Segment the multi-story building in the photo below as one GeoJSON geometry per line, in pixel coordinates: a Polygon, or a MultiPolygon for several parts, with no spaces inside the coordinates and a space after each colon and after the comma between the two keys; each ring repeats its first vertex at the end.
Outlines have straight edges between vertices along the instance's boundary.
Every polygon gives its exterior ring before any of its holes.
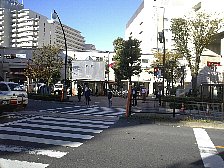
{"type": "MultiPolygon", "coordinates": [[[[222,7],[222,1],[220,0],[211,1],[201,0],[191,0],[187,1],[183,0],[156,0],[152,1],[144,0],[139,7],[127,23],[125,33],[125,37],[127,40],[130,36],[139,40],[142,41],[141,46],[142,51],[143,55],[148,53],[148,57],[146,59],[151,60],[155,59],[153,55],[156,51],[163,52],[164,50],[171,51],[175,49],[173,40],[172,39],[172,33],[170,29],[171,23],[172,18],[178,18],[186,16],[193,16],[196,11],[201,11],[207,13],[216,13],[215,18],[223,16],[222,7]],[[159,32],[164,32],[165,38],[165,45],[159,42],[158,37],[159,32]]],[[[219,34],[217,40],[210,45],[202,54],[200,68],[201,68],[199,74],[202,75],[201,71],[207,64],[207,63],[212,60],[208,57],[216,57],[216,62],[221,62],[221,66],[223,63],[220,54],[223,55],[222,50],[223,52],[223,29],[221,29],[219,34]]],[[[187,61],[184,59],[180,60],[180,64],[185,65],[186,71],[185,82],[190,84],[191,80],[191,75],[189,67],[187,67],[187,61]]],[[[151,87],[152,82],[161,82],[161,78],[150,78],[151,82],[149,82],[145,85],[151,87]]],[[[141,82],[147,82],[145,79],[149,78],[149,74],[140,74],[141,82]]],[[[217,70],[219,71],[219,76],[224,70],[219,66],[217,70]]],[[[152,61],[149,61],[148,67],[152,67],[151,66],[152,61]]],[[[208,75],[207,73],[203,73],[203,76],[208,75]]],[[[133,81],[134,80],[138,79],[133,77],[133,81]]],[[[210,78],[207,82],[211,82],[210,78]]],[[[218,79],[222,79],[221,77],[218,79]]]]}
{"type": "MultiPolygon", "coordinates": [[[[58,45],[64,48],[64,39],[62,29],[60,24],[58,21],[48,20],[48,18],[44,16],[29,9],[24,9],[24,5],[17,2],[17,0],[1,0],[0,3],[0,46],[5,47],[11,47],[32,48],[36,48],[41,47],[44,45],[58,45]]],[[[66,25],[63,25],[64,31],[66,37],[67,43],[67,48],[70,49],[79,51],[84,50],[85,41],[83,36],[82,36],[80,31],[74,29],[66,25]]]]}
{"type": "MultiPolygon", "coordinates": [[[[85,46],[85,42],[84,38],[81,34],[81,32],[70,27],[66,25],[63,25],[63,27],[66,39],[67,47],[67,49],[71,50],[80,51],[84,50],[85,46]]],[[[48,20],[48,22],[50,29],[48,30],[49,36],[49,43],[47,44],[59,45],[57,46],[65,47],[64,37],[63,33],[62,28],[59,22],[54,20],[48,20]]],[[[46,33],[43,35],[46,35],[47,31],[46,33]]],[[[44,38],[46,38],[45,36],[44,38]]]]}
{"type": "MultiPolygon", "coordinates": [[[[21,76],[23,71],[26,66],[23,61],[20,62],[22,66],[18,66],[20,58],[16,59],[17,65],[10,63],[16,60],[8,59],[8,55],[13,55],[15,57],[21,53],[26,53],[28,51],[25,49],[33,49],[48,45],[56,45],[64,49],[65,47],[64,35],[62,29],[61,24],[57,21],[46,17],[29,9],[24,9],[24,5],[20,3],[16,0],[0,0],[0,58],[2,66],[0,68],[0,73],[1,77],[5,80],[13,80],[16,78],[15,74],[19,74],[17,72],[13,73],[5,73],[6,69],[10,70],[13,69],[18,71],[21,76]],[[6,61],[6,59],[9,62],[6,66],[6,61]],[[24,52],[22,51],[24,47],[24,52]],[[8,68],[2,68],[6,67],[8,68]]],[[[63,24],[63,27],[66,39],[67,45],[68,50],[80,51],[84,50],[85,44],[85,40],[80,31],[63,24]]],[[[22,59],[28,59],[32,58],[32,52],[28,54],[24,54],[27,56],[22,59]]],[[[62,76],[64,76],[63,71],[62,69],[62,76]]],[[[25,75],[23,79],[24,82],[25,75]]]]}

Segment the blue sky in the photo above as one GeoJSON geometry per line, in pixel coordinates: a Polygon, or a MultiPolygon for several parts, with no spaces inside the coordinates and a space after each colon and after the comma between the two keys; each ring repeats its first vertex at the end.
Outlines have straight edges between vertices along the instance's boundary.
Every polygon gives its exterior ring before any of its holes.
{"type": "MultiPolygon", "coordinates": [[[[80,31],[83,37],[85,37],[86,43],[90,43],[95,45],[97,50],[106,50],[113,51],[113,41],[118,37],[124,37],[125,30],[125,26],[128,21],[134,13],[139,6],[143,0],[23,0],[24,8],[32,10],[45,16],[49,18],[51,17],[51,12],[55,9],[58,14],[60,18],[62,23],[80,31]]],[[[22,3],[22,0],[18,1],[22,3]]]]}

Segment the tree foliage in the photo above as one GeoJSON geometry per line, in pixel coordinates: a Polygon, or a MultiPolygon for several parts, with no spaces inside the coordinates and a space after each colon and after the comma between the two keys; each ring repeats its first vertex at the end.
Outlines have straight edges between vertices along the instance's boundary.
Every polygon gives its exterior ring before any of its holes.
{"type": "Polygon", "coordinates": [[[115,73],[115,78],[119,81],[122,79],[128,79],[131,84],[131,76],[140,74],[141,72],[141,60],[140,62],[141,52],[140,46],[141,42],[138,40],[136,39],[132,39],[130,36],[128,40],[124,40],[124,39],[119,37],[113,42],[115,54],[114,58],[115,62],[115,64],[113,68],[115,73]]]}
{"type": "Polygon", "coordinates": [[[221,26],[221,24],[223,20],[221,19],[215,18],[211,15],[205,13],[199,12],[195,14],[197,16],[189,17],[172,19],[171,28],[172,34],[173,32],[173,37],[177,51],[183,55],[186,59],[188,61],[188,65],[191,71],[192,79],[192,85],[194,90],[196,89],[197,85],[197,79],[196,81],[199,71],[199,65],[201,60],[200,58],[202,53],[207,46],[214,40],[215,40],[214,36],[217,34],[221,26]]]}
{"type": "MultiPolygon", "coordinates": [[[[166,56],[164,68],[165,70],[164,77],[168,82],[169,83],[173,82],[171,81],[172,79],[174,83],[175,82],[177,82],[179,78],[180,80],[181,74],[182,76],[180,69],[180,65],[178,60],[182,57],[179,53],[170,52],[166,52],[165,55],[166,56]]],[[[154,67],[158,67],[162,69],[163,65],[163,53],[159,52],[158,52],[154,54],[155,61],[153,61],[152,66],[154,67]]]]}
{"type": "Polygon", "coordinates": [[[28,61],[27,67],[25,71],[25,75],[30,78],[32,79],[39,80],[41,79],[47,82],[47,84],[51,83],[53,79],[51,78],[58,78],[60,73],[60,71],[63,65],[63,61],[59,54],[61,52],[60,48],[55,46],[47,45],[48,46],[43,46],[43,48],[39,48],[37,49],[33,52],[33,56],[31,61],[28,61]]]}

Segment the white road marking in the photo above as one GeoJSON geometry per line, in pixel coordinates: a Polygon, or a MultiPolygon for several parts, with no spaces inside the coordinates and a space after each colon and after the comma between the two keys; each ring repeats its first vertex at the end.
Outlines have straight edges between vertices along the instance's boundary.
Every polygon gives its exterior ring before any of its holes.
{"type": "Polygon", "coordinates": [[[69,109],[70,108],[74,108],[70,106],[66,107],[63,107],[69,109]]]}
{"type": "Polygon", "coordinates": [[[46,168],[46,167],[50,165],[48,164],[36,163],[32,162],[20,161],[16,160],[2,159],[0,157],[0,168],[7,168],[11,167],[16,168],[46,168]]]}
{"type": "Polygon", "coordinates": [[[78,128],[64,127],[54,125],[52,126],[53,125],[38,124],[23,123],[20,123],[16,124],[12,124],[15,125],[30,127],[32,127],[36,128],[34,127],[42,128],[53,129],[57,130],[70,131],[77,131],[91,133],[101,133],[103,130],[86,129],[82,128],[78,128]]]}
{"type": "MultiPolygon", "coordinates": [[[[111,121],[92,120],[82,119],[76,119],[62,118],[47,117],[41,117],[39,118],[46,119],[60,121],[67,121],[72,122],[91,123],[98,124],[111,125],[115,123],[111,121]]],[[[35,119],[34,121],[36,121],[35,119]]],[[[46,122],[48,122],[47,120],[46,122]]]]}
{"type": "Polygon", "coordinates": [[[125,112],[125,109],[123,108],[115,108],[120,111],[125,112]]]}
{"type": "Polygon", "coordinates": [[[39,110],[39,112],[46,112],[48,110],[39,110]]]}
{"type": "Polygon", "coordinates": [[[204,164],[204,167],[215,168],[224,168],[224,162],[222,158],[218,155],[216,154],[218,153],[213,143],[205,130],[201,128],[193,128],[195,136],[198,146],[202,160],[204,164]]]}
{"type": "Polygon", "coordinates": [[[107,116],[116,116],[122,114],[124,114],[124,112],[115,112],[117,113],[105,114],[107,116]]]}
{"type": "MultiPolygon", "coordinates": [[[[74,114],[80,114],[91,113],[99,111],[98,110],[94,108],[93,109],[89,109],[85,111],[79,112],[74,112],[74,114]]],[[[67,111],[63,112],[60,113],[71,113],[67,111]]]]}
{"type": "MultiPolygon", "coordinates": [[[[46,131],[36,130],[28,129],[20,128],[4,127],[0,127],[0,130],[5,131],[9,131],[23,133],[29,133],[39,135],[40,135],[56,136],[57,138],[57,136],[61,137],[72,138],[77,139],[75,138],[84,139],[91,139],[95,136],[88,135],[74,134],[68,133],[54,132],[46,131]]],[[[1,139],[1,134],[0,137],[1,139]]]]}
{"type": "Polygon", "coordinates": [[[2,124],[0,124],[0,127],[3,127],[4,126],[13,124],[22,122],[26,121],[25,122],[32,120],[36,118],[40,118],[37,116],[36,117],[28,118],[15,121],[2,124]]]}
{"type": "MultiPolygon", "coordinates": [[[[61,124],[69,126],[81,126],[82,128],[82,126],[86,127],[90,127],[101,128],[101,129],[105,128],[109,128],[109,126],[101,125],[91,124],[85,123],[81,123],[73,122],[75,123],[65,122],[59,120],[57,121],[61,121],[56,124],[61,124]]],[[[55,121],[49,121],[43,120],[39,119],[41,120],[35,120],[32,122],[43,123],[48,123],[55,124],[55,121]]]]}
{"type": "Polygon", "coordinates": [[[0,134],[0,139],[11,140],[21,141],[30,142],[39,143],[41,144],[56,145],[68,147],[78,147],[84,143],[76,142],[67,141],[59,140],[49,139],[43,138],[31,137],[27,136],[13,135],[4,134],[0,134]]]}
{"type": "Polygon", "coordinates": [[[60,158],[66,155],[67,153],[68,152],[63,152],[51,150],[44,150],[28,148],[21,146],[4,145],[0,145],[0,151],[5,152],[11,152],[20,153],[22,152],[35,155],[42,155],[50,157],[59,158],[60,158]]]}
{"type": "Polygon", "coordinates": [[[100,108],[104,110],[102,111],[112,112],[112,109],[108,107],[102,107],[100,108]]]}

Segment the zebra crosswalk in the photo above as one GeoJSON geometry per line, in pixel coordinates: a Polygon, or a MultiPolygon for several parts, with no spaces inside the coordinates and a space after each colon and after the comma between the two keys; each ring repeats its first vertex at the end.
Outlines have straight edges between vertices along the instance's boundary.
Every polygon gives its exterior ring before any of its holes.
{"type": "Polygon", "coordinates": [[[54,109],[40,110],[39,112],[49,113],[72,114],[76,114],[71,116],[67,118],[65,116],[60,118],[55,115],[46,116],[44,115],[31,115],[21,119],[14,121],[6,123],[0,124],[0,153],[4,153],[7,155],[1,155],[0,162],[0,168],[7,168],[11,167],[18,168],[44,168],[49,166],[52,160],[60,158],[66,156],[68,153],[65,148],[76,148],[83,144],[87,140],[92,139],[95,135],[100,133],[114,124],[116,120],[110,117],[116,117],[124,113],[124,109],[112,109],[105,107],[94,107],[90,108],[76,107],[71,108],[60,108],[54,109]],[[26,155],[27,160],[19,159],[13,157],[12,153],[14,153],[26,155]],[[78,115],[87,116],[95,116],[95,118],[93,117],[84,119],[76,116],[78,115]],[[100,118],[96,116],[102,116],[106,117],[106,119],[100,118]],[[49,159],[44,159],[45,156],[49,159]],[[28,156],[32,155],[32,157],[28,156]]]}
{"type": "Polygon", "coordinates": [[[83,106],[73,106],[75,107],[71,107],[59,108],[52,109],[38,110],[41,112],[49,112],[53,113],[68,114],[80,115],[89,116],[95,116],[113,117],[118,117],[124,115],[125,111],[125,109],[123,108],[113,108],[103,107],[93,106],[84,108],[83,106]]]}

